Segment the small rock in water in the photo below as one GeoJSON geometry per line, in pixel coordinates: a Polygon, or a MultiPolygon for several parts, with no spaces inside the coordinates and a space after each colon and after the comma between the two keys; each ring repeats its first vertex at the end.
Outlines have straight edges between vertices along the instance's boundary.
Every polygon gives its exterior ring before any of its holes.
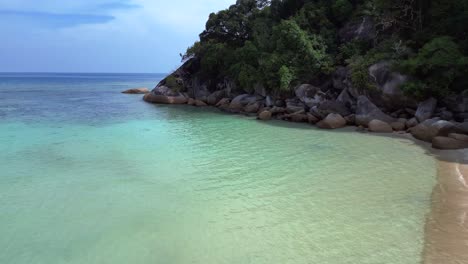
{"type": "Polygon", "coordinates": [[[150,92],[148,88],[132,88],[134,89],[130,89],[122,92],[122,93],[127,94],[145,94],[150,92]]]}

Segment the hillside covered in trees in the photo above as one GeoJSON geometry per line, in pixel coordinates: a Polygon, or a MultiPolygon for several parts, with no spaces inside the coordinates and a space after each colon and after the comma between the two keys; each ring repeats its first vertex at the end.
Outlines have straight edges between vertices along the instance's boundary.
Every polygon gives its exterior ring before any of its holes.
{"type": "Polygon", "coordinates": [[[197,58],[200,64],[195,76],[211,87],[228,78],[247,91],[253,91],[255,87],[262,86],[268,91],[287,91],[302,83],[321,84],[331,76],[339,66],[346,66],[350,71],[350,80],[356,89],[365,90],[373,90],[375,85],[367,74],[370,66],[380,61],[387,61],[394,70],[410,76],[410,80],[403,85],[402,89],[406,94],[420,99],[430,96],[441,97],[453,92],[460,92],[466,89],[468,81],[468,42],[466,36],[468,28],[468,1],[463,0],[259,0],[238,0],[237,3],[222,11],[210,15],[205,29],[200,35],[200,40],[188,49],[183,59],[197,58]]]}
{"type": "Polygon", "coordinates": [[[182,55],[183,65],[159,83],[153,91],[143,97],[147,102],[169,104],[186,104],[198,106],[213,105],[226,112],[256,115],[261,120],[274,119],[315,124],[320,128],[333,129],[356,125],[361,130],[390,133],[394,131],[411,133],[415,138],[432,143],[434,148],[447,149],[468,148],[468,42],[466,34],[468,27],[468,0],[273,0],[269,1],[240,0],[225,10],[210,15],[200,39],[182,55]]]}

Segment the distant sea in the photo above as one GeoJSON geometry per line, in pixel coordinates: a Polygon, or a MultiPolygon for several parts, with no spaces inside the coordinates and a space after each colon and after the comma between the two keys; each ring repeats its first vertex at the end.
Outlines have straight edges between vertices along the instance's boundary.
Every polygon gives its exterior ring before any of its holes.
{"type": "Polygon", "coordinates": [[[180,106],[151,105],[143,102],[141,95],[123,95],[120,91],[137,87],[153,88],[164,75],[160,74],[49,74],[0,73],[0,264],[154,264],[239,264],[308,264],[312,263],[407,264],[421,263],[425,220],[430,208],[430,196],[435,183],[436,163],[424,150],[407,140],[365,135],[349,131],[322,131],[307,125],[278,122],[259,122],[253,118],[224,114],[215,109],[180,106]]]}

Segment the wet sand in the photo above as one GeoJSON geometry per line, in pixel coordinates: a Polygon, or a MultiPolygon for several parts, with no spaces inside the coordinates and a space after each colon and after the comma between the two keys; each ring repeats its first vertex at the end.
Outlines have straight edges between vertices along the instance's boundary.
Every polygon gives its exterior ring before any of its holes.
{"type": "Polygon", "coordinates": [[[422,260],[422,264],[468,264],[468,150],[464,150],[442,151],[431,148],[431,144],[415,139],[408,133],[399,134],[395,133],[390,135],[386,134],[380,136],[388,136],[396,138],[402,138],[410,140],[425,149],[428,155],[433,156],[437,161],[437,183],[434,188],[431,200],[431,211],[427,218],[425,229],[425,242],[422,260]]]}
{"type": "Polygon", "coordinates": [[[439,161],[438,168],[438,182],[434,189],[432,197],[432,210],[428,218],[426,225],[426,229],[425,248],[423,258],[423,264],[464,264],[468,263],[468,168],[467,151],[432,151],[439,161]]]}

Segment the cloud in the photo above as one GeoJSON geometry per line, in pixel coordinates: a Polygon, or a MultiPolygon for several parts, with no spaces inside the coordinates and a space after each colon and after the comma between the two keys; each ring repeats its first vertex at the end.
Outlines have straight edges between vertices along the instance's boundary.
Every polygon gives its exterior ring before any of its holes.
{"type": "Polygon", "coordinates": [[[183,53],[198,38],[198,34],[202,31],[209,14],[228,7],[236,0],[200,0],[196,2],[187,0],[160,1],[156,0],[133,0],[129,1],[105,0],[43,0],[39,1],[33,0],[0,0],[0,23],[0,34],[9,37],[0,46],[0,71],[37,71],[74,72],[169,72],[180,64],[179,53],[183,53]]]}
{"type": "Polygon", "coordinates": [[[93,24],[106,23],[114,19],[114,16],[102,15],[93,15],[71,14],[58,14],[39,12],[10,11],[9,11],[0,10],[0,22],[5,23],[14,23],[15,21],[19,22],[32,24],[36,27],[40,26],[56,28],[61,27],[71,27],[82,24],[93,24]]]}

